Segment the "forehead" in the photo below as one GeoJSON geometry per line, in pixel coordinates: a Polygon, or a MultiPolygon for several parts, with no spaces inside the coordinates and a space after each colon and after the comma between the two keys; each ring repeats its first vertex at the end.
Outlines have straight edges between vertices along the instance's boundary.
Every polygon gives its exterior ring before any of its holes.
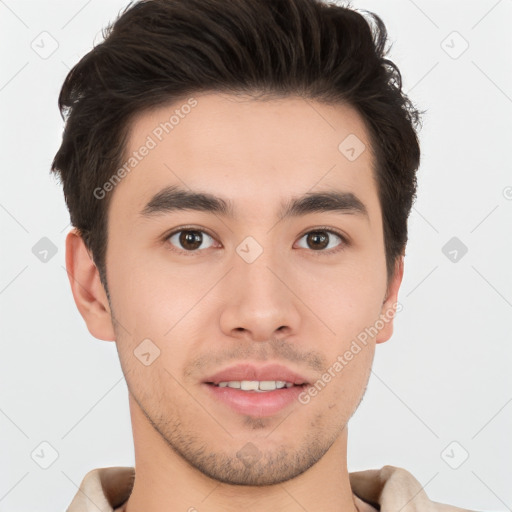
{"type": "Polygon", "coordinates": [[[125,215],[137,215],[158,191],[173,185],[190,190],[205,191],[220,197],[232,197],[235,213],[242,215],[244,209],[261,208],[261,199],[268,206],[275,202],[276,211],[282,208],[283,200],[312,191],[342,190],[354,193],[366,203],[370,214],[377,198],[373,167],[374,160],[367,131],[362,118],[352,107],[342,104],[329,105],[296,97],[266,100],[259,100],[222,94],[211,93],[191,96],[169,105],[138,115],[131,124],[124,162],[127,172],[114,190],[111,209],[122,208],[125,215]]]}

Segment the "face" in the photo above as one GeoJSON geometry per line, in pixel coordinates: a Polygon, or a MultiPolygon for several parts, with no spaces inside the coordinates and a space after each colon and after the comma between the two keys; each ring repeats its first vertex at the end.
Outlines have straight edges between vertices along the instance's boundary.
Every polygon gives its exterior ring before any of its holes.
{"type": "Polygon", "coordinates": [[[195,468],[222,482],[258,485],[277,483],[299,475],[319,460],[336,443],[365,392],[376,343],[390,337],[390,323],[363,343],[358,336],[389,311],[382,219],[367,132],[359,115],[347,105],[330,106],[293,97],[263,101],[217,94],[206,94],[138,116],[133,124],[126,154],[142,157],[114,189],[109,210],[106,268],[118,351],[133,403],[169,446],[195,468]],[[354,152],[341,143],[350,135],[354,152]],[[177,109],[179,114],[167,125],[177,109]]]}

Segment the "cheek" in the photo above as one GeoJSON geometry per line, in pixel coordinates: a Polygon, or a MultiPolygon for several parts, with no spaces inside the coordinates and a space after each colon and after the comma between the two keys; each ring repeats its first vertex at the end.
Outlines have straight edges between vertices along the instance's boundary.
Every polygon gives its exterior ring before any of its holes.
{"type": "MultiPolygon", "coordinates": [[[[307,303],[316,305],[314,311],[328,329],[324,329],[325,334],[320,337],[321,351],[325,354],[327,366],[321,378],[325,385],[319,382],[317,388],[320,394],[324,394],[325,401],[332,410],[343,408],[343,414],[350,413],[359,402],[367,384],[374,356],[376,331],[372,329],[380,315],[382,303],[380,294],[375,292],[386,284],[372,274],[360,275],[352,268],[353,272],[344,270],[339,274],[348,277],[342,278],[333,274],[330,280],[325,280],[323,287],[309,292],[307,303]]],[[[320,328],[317,324],[314,328],[318,332],[320,328]]]]}
{"type": "Polygon", "coordinates": [[[311,313],[304,311],[308,316],[312,314],[323,324],[323,333],[322,337],[327,343],[329,347],[334,347],[338,350],[343,350],[343,345],[375,322],[381,311],[385,287],[385,279],[378,272],[372,272],[371,267],[361,268],[355,264],[351,264],[338,267],[332,267],[305,274],[307,277],[297,275],[294,281],[294,291],[310,309],[311,313]]]}
{"type": "Polygon", "coordinates": [[[209,284],[209,279],[201,278],[201,273],[184,272],[175,266],[160,260],[141,257],[137,260],[125,260],[113,266],[110,276],[113,308],[116,315],[130,333],[135,337],[149,337],[153,336],[158,339],[164,338],[198,301],[201,296],[205,293],[209,284]]]}
{"type": "Polygon", "coordinates": [[[364,394],[369,378],[374,352],[375,344],[368,344],[341,351],[329,361],[328,366],[324,372],[302,396],[301,403],[308,401],[318,410],[324,411],[320,413],[322,417],[337,418],[337,422],[345,424],[356,410],[364,394]]]}
{"type": "Polygon", "coordinates": [[[205,277],[205,273],[194,271],[178,272],[168,264],[162,265],[155,261],[143,263],[125,261],[112,272],[112,299],[113,311],[121,326],[116,329],[120,358],[124,370],[130,370],[130,380],[141,383],[145,390],[151,385],[163,390],[173,383],[172,375],[181,382],[183,376],[183,366],[189,354],[199,350],[197,345],[207,331],[204,319],[211,315],[211,305],[207,299],[201,300],[211,286],[212,275],[205,277]],[[146,369],[143,359],[156,359],[146,369]]]}

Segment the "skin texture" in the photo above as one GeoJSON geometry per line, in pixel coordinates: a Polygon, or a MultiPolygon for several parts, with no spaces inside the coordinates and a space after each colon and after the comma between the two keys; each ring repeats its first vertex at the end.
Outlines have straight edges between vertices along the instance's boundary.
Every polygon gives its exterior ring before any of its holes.
{"type": "MultiPolygon", "coordinates": [[[[391,338],[393,322],[389,320],[330,382],[305,405],[298,402],[267,418],[238,414],[206,393],[201,383],[205,377],[238,362],[280,363],[315,382],[349,348],[355,337],[395,305],[403,273],[403,256],[397,263],[395,275],[386,289],[386,271],[381,209],[378,198],[368,135],[361,117],[349,105],[328,105],[295,97],[265,101],[212,93],[193,96],[198,103],[114,189],[110,206],[106,265],[110,304],[97,271],[80,237],[73,230],[67,237],[67,266],[75,301],[93,337],[115,341],[128,386],[136,459],[136,480],[125,510],[129,512],[171,510],[239,511],[356,510],[347,472],[347,422],[357,408],[366,389],[376,344],[391,338]],[[207,212],[178,211],[143,219],[140,212],[153,195],[170,184],[232,199],[237,217],[230,219],[207,212]],[[281,202],[309,191],[327,191],[333,188],[354,193],[366,206],[370,217],[336,212],[321,212],[279,221],[278,213],[281,202]],[[201,247],[193,254],[186,252],[177,237],[167,238],[173,229],[183,227],[206,230],[201,247]],[[318,228],[329,228],[345,234],[348,244],[329,234],[329,248],[319,250],[308,243],[307,233],[318,228]],[[367,147],[357,159],[351,162],[337,148],[349,134],[355,134],[367,147]],[[264,249],[256,260],[248,264],[235,249],[249,235],[264,249]],[[147,337],[160,349],[160,355],[147,367],[133,353],[147,337]],[[249,465],[236,453],[255,447],[258,459],[249,465]]],[[[141,147],[149,134],[181,105],[173,104],[138,116],[133,122],[127,153],[141,147]]]]}

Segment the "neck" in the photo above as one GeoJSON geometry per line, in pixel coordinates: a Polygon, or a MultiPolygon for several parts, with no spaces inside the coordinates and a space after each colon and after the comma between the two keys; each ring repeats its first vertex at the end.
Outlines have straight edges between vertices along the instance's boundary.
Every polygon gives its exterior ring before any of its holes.
{"type": "Polygon", "coordinates": [[[140,510],[147,512],[160,512],[164,510],[180,510],[190,512],[199,512],[206,509],[210,512],[227,512],[243,510],[250,512],[261,512],[271,510],[285,510],[289,512],[299,512],[321,510],[325,512],[358,512],[350,486],[346,460],[347,444],[347,428],[344,429],[325,455],[315,464],[303,473],[294,478],[279,484],[264,486],[253,486],[231,485],[214,480],[190,465],[168,445],[162,437],[150,424],[130,395],[130,405],[135,451],[135,481],[131,495],[123,508],[123,512],[136,512],[140,510]]]}

